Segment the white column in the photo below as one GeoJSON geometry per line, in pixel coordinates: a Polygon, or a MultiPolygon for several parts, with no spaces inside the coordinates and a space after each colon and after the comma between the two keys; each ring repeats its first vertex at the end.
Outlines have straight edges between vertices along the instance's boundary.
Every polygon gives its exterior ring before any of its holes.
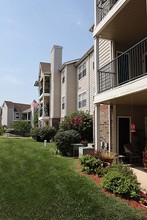
{"type": "Polygon", "coordinates": [[[95,94],[97,94],[99,90],[99,79],[98,75],[99,63],[99,38],[94,38],[94,67],[95,81],[95,94]]]}
{"type": "Polygon", "coordinates": [[[96,152],[98,150],[100,150],[100,105],[96,104],[95,107],[95,124],[94,122],[95,126],[95,148],[96,152]]]}

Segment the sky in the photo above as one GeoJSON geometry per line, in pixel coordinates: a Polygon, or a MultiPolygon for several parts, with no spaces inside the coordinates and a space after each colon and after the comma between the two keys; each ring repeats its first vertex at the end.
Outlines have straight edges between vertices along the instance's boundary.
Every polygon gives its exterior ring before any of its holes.
{"type": "Polygon", "coordinates": [[[34,87],[34,82],[38,79],[39,65],[40,62],[50,62],[50,55],[53,45],[59,45],[63,47],[63,62],[70,61],[82,57],[93,44],[93,40],[92,33],[88,31],[93,24],[93,0],[14,0],[0,0],[0,75],[0,105],[1,107],[4,101],[9,101],[28,104],[31,104],[34,99],[38,101],[38,92],[37,87],[34,87]]]}

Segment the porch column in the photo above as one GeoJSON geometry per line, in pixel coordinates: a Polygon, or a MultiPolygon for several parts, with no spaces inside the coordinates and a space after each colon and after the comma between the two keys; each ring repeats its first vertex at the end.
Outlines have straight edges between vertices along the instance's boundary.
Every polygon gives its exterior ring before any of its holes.
{"type": "Polygon", "coordinates": [[[100,104],[96,104],[95,107],[95,148],[96,152],[98,150],[100,150],[100,104]]]}

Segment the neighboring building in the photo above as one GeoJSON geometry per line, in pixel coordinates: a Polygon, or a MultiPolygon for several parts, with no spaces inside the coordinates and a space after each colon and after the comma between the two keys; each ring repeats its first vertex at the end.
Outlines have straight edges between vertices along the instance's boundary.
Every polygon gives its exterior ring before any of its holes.
{"type": "Polygon", "coordinates": [[[61,120],[66,116],[71,113],[76,111],[77,109],[77,70],[75,65],[78,60],[72,60],[74,61],[69,61],[64,63],[60,69],[61,75],[61,116],[61,120]]]}
{"type": "Polygon", "coordinates": [[[25,120],[29,122],[30,124],[31,122],[31,105],[19,103],[15,103],[11,101],[4,101],[3,105],[2,106],[2,125],[8,127],[6,128],[10,128],[12,127],[12,123],[15,121],[25,120]]]}
{"type": "Polygon", "coordinates": [[[94,108],[93,99],[95,90],[94,87],[94,47],[91,47],[76,64],[77,72],[77,110],[87,111],[88,112],[92,115],[93,115],[94,108]]]}
{"type": "Polygon", "coordinates": [[[101,106],[104,105],[107,110],[109,126],[107,128],[109,142],[109,149],[115,151],[119,154],[123,154],[124,150],[124,145],[133,142],[137,139],[140,152],[145,147],[144,138],[147,137],[147,101],[146,97],[147,93],[147,15],[147,4],[146,0],[94,0],[94,26],[93,30],[95,58],[95,91],[96,93],[94,98],[95,110],[95,142],[96,148],[100,149],[101,133],[101,106]],[[106,54],[106,49],[101,51],[102,39],[106,39],[109,45],[109,49],[106,54]],[[135,136],[130,131],[130,125],[133,124],[135,128],[135,136]],[[104,59],[101,63],[101,57],[106,58],[107,54],[110,55],[108,59],[104,59]]]}
{"type": "Polygon", "coordinates": [[[44,126],[49,125],[58,128],[59,122],[66,116],[73,112],[78,110],[82,110],[88,112],[93,116],[94,107],[93,103],[94,89],[94,64],[93,60],[94,54],[93,52],[94,48],[90,48],[81,59],[78,59],[66,62],[62,64],[62,46],[54,45],[51,51],[51,63],[45,63],[41,62],[39,68],[39,76],[37,80],[34,85],[38,87],[39,93],[39,102],[40,106],[39,115],[39,126],[44,126]],[[44,92],[48,87],[49,93],[44,92]],[[44,112],[47,106],[47,114],[44,112]]]}
{"type": "Polygon", "coordinates": [[[40,127],[44,126],[49,125],[49,121],[50,105],[50,84],[51,70],[50,63],[40,62],[39,66],[39,70],[38,79],[35,83],[35,84],[33,85],[38,87],[39,101],[38,117],[39,127],[40,127]]]}

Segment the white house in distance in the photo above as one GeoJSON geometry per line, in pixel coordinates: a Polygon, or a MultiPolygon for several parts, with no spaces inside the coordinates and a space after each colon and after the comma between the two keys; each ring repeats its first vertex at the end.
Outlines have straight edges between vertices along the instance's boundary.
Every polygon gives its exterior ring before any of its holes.
{"type": "Polygon", "coordinates": [[[134,137],[138,139],[138,147],[141,152],[145,145],[144,139],[147,138],[147,98],[146,100],[147,92],[147,10],[146,12],[147,4],[146,0],[94,0],[94,28],[93,28],[95,63],[95,91],[96,93],[94,98],[95,110],[95,139],[96,147],[100,148],[100,123],[101,119],[100,110],[102,104],[108,107],[109,119],[109,149],[121,154],[124,152],[124,145],[134,141],[134,137]],[[100,53],[101,39],[107,39],[110,45],[110,61],[108,58],[101,64],[100,57],[104,55],[105,51],[100,53]],[[134,135],[130,131],[132,123],[134,127],[134,135]]]}
{"type": "Polygon", "coordinates": [[[6,128],[10,128],[12,127],[12,123],[15,121],[25,120],[29,122],[30,124],[31,122],[31,105],[19,103],[15,103],[11,101],[4,101],[3,105],[2,106],[2,115],[1,113],[2,119],[2,125],[8,127],[6,128]]]}

